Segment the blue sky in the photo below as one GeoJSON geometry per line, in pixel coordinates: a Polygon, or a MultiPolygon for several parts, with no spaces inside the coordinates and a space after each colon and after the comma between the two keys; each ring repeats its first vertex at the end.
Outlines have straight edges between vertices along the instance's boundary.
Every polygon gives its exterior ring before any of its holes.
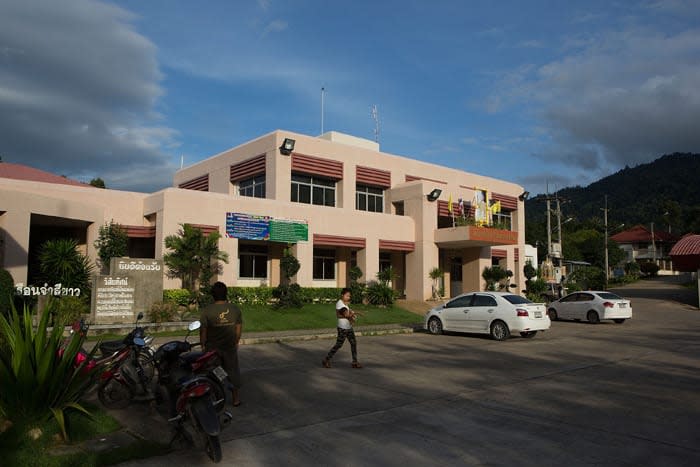
{"type": "Polygon", "coordinates": [[[278,128],[313,135],[320,133],[320,88],[326,87],[325,128],[372,139],[371,105],[379,107],[381,150],[520,183],[533,193],[543,192],[546,179],[554,188],[588,183],[628,165],[633,166],[671,152],[700,152],[700,0],[582,1],[359,1],[267,0],[188,2],[67,0],[63,2],[10,0],[0,23],[0,115],[1,153],[5,159],[84,179],[102,175],[109,187],[153,191],[169,185],[182,155],[187,165],[278,128]]]}

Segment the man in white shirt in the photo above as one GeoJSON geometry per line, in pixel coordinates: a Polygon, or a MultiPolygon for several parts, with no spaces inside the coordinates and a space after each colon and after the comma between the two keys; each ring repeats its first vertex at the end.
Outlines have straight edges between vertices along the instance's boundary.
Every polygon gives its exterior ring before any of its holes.
{"type": "Polygon", "coordinates": [[[331,368],[331,360],[334,355],[343,345],[346,339],[350,342],[352,357],[352,368],[363,368],[357,359],[357,350],[356,339],[352,325],[355,318],[355,313],[349,309],[349,305],[351,297],[350,288],[344,288],[341,292],[341,299],[336,303],[337,329],[337,340],[335,344],[330,350],[327,355],[322,361],[322,365],[326,368],[331,368]]]}

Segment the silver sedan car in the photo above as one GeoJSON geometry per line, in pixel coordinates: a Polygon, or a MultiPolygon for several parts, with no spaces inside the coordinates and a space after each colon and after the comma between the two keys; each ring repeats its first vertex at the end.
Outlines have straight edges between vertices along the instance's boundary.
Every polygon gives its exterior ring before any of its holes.
{"type": "Polygon", "coordinates": [[[549,330],[551,323],[544,304],[536,304],[523,297],[507,292],[473,292],[460,295],[437,307],[430,310],[425,317],[424,328],[433,334],[440,334],[444,331],[449,331],[490,334],[493,339],[501,341],[506,339],[514,332],[518,332],[522,337],[531,338],[539,331],[549,330]]]}

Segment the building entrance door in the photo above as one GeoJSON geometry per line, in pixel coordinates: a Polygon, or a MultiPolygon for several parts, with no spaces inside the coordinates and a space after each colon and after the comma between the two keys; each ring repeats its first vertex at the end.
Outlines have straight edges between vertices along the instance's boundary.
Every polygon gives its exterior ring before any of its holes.
{"type": "Polygon", "coordinates": [[[462,257],[454,257],[450,259],[450,291],[451,297],[455,297],[463,292],[462,275],[462,257]]]}

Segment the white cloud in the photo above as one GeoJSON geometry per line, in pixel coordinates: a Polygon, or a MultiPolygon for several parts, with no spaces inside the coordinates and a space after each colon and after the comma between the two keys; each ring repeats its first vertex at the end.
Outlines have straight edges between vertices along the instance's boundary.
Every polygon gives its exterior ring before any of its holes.
{"type": "Polygon", "coordinates": [[[696,122],[700,120],[700,49],[700,29],[690,29],[675,33],[664,33],[644,28],[632,28],[621,31],[600,34],[580,49],[560,59],[538,67],[525,65],[505,75],[497,86],[497,91],[486,99],[484,105],[490,112],[500,112],[524,103],[534,105],[538,110],[539,126],[549,129],[545,138],[552,142],[538,149],[541,159],[562,161],[590,170],[648,161],[663,154],[678,151],[700,151],[700,136],[696,122]]]}
{"type": "Polygon", "coordinates": [[[79,177],[91,173],[99,175],[112,187],[150,189],[171,184],[172,168],[162,146],[174,144],[176,132],[157,123],[160,117],[153,108],[163,92],[155,45],[132,29],[133,15],[115,6],[92,0],[42,1],[9,0],[3,3],[3,13],[0,17],[0,139],[6,159],[62,174],[79,177]],[[151,174],[149,184],[132,184],[138,171],[151,174]]]}
{"type": "Polygon", "coordinates": [[[263,37],[271,33],[282,32],[288,28],[288,22],[281,20],[273,20],[264,28],[263,33],[263,37]]]}

